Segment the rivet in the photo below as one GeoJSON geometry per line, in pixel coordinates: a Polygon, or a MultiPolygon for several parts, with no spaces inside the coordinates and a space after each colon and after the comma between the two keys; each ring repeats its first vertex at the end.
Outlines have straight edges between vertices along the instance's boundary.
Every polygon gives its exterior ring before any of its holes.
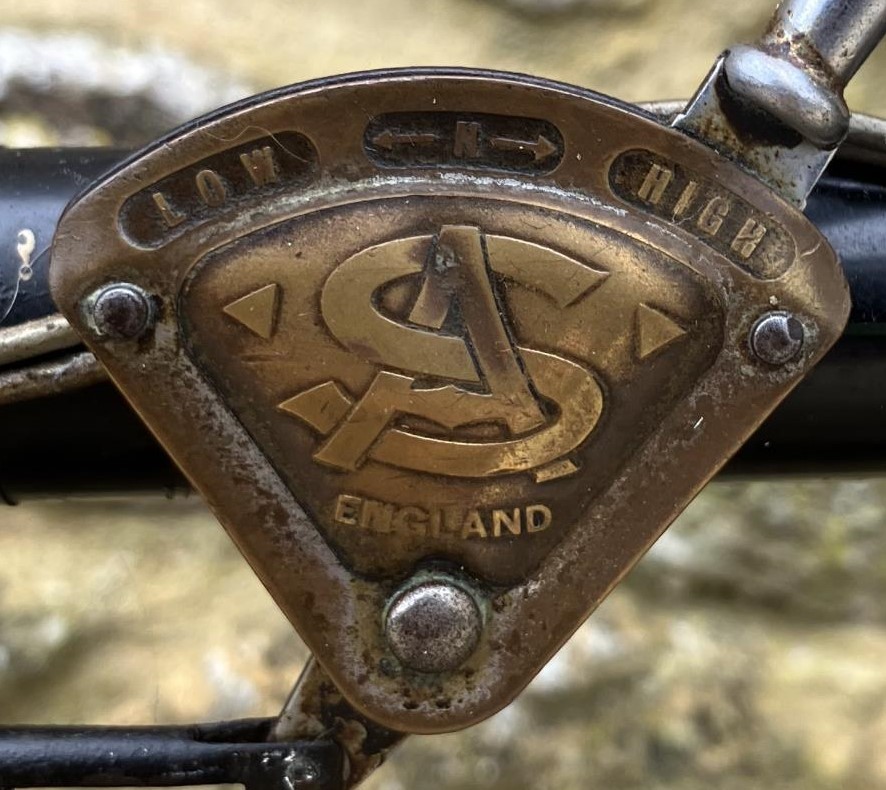
{"type": "Polygon", "coordinates": [[[155,320],[154,307],[150,296],[138,286],[126,283],[115,283],[102,288],[89,300],[92,323],[99,335],[120,339],[134,339],[144,334],[155,320]]]}
{"type": "Polygon", "coordinates": [[[772,365],[782,365],[795,358],[802,348],[804,341],[804,331],[802,323],[790,313],[785,311],[773,311],[765,314],[756,321],[750,333],[750,346],[755,355],[761,360],[772,365]]]}
{"type": "Polygon", "coordinates": [[[436,673],[451,671],[462,665],[475,650],[482,634],[483,626],[481,613],[472,595],[460,585],[447,580],[427,580],[413,586],[408,585],[394,596],[386,613],[385,632],[392,651],[403,664],[419,672],[436,673]]]}

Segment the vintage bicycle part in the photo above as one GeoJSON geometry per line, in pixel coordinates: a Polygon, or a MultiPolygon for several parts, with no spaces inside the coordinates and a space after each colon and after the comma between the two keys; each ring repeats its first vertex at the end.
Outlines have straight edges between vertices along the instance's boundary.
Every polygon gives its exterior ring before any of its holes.
{"type": "MultiPolygon", "coordinates": [[[[59,223],[51,275],[55,302],[210,505],[318,659],[295,694],[276,734],[315,734],[334,726],[351,757],[352,783],[404,732],[443,732],[479,721],[511,700],[743,441],[839,336],[848,311],[846,283],[826,241],[802,213],[721,151],[752,164],[713,123],[692,125],[700,100],[670,129],[641,111],[589,92],[521,76],[469,71],[418,70],[356,75],[283,89],[209,116],[142,152],[77,200],[59,223]],[[721,154],[681,132],[717,139],[721,154]]],[[[764,100],[772,85],[762,78],[742,83],[740,101],[768,115],[757,150],[785,145],[790,113],[775,118],[764,100]]],[[[810,55],[791,51],[749,61],[787,96],[795,74],[809,75],[811,66],[782,70],[783,63],[810,55]]],[[[830,117],[828,139],[810,133],[807,118],[790,130],[820,163],[839,136],[830,117]]],[[[735,123],[728,100],[702,109],[723,126],[735,123]]],[[[734,89],[734,70],[709,80],[720,99],[734,89]]],[[[797,178],[781,191],[798,204],[805,196],[797,178]]],[[[883,11],[866,28],[869,43],[882,30],[883,11]]],[[[797,2],[782,9],[781,21],[807,7],[797,2]]],[[[844,80],[816,85],[835,94],[844,80]]],[[[798,157],[789,167],[809,168],[808,157],[798,157]]]]}
{"type": "Polygon", "coordinates": [[[137,727],[32,727],[0,729],[0,780],[4,789],[54,786],[59,787],[167,787],[215,784],[239,784],[248,790],[334,790],[341,787],[342,751],[332,741],[281,743],[268,743],[268,737],[276,721],[271,719],[247,719],[233,722],[209,725],[137,727]]]}
{"type": "MultiPolygon", "coordinates": [[[[886,382],[881,343],[886,307],[886,271],[879,252],[886,248],[884,169],[886,122],[853,113],[849,133],[810,196],[805,211],[836,251],[849,286],[853,310],[839,341],[754,433],[716,476],[766,477],[805,474],[869,474],[881,471],[886,451],[886,422],[881,420],[881,391],[886,382]]],[[[26,502],[37,498],[151,491],[173,496],[188,489],[185,479],[109,381],[106,372],[50,301],[47,279],[49,253],[36,258],[28,293],[20,291],[16,306],[28,305],[30,320],[15,310],[0,325],[0,456],[13,460],[0,466],[0,502],[26,502]]],[[[0,281],[14,282],[20,263],[14,243],[22,226],[32,229],[42,250],[65,206],[79,189],[121,161],[125,155],[105,149],[92,149],[85,164],[65,149],[25,149],[0,153],[0,204],[17,210],[0,212],[0,237],[9,240],[5,259],[0,255],[0,281]]],[[[649,106],[664,123],[683,110],[686,102],[660,102],[649,106]]]]}

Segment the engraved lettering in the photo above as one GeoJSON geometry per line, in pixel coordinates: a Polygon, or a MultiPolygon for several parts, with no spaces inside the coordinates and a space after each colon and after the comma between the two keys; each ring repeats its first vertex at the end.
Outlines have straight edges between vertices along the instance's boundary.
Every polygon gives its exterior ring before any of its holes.
{"type": "Polygon", "coordinates": [[[152,195],[152,199],[167,227],[172,228],[176,227],[186,219],[186,215],[172,208],[163,194],[155,191],[152,195]]]}
{"type": "Polygon", "coordinates": [[[393,504],[380,502],[369,499],[364,499],[360,514],[360,526],[364,528],[371,529],[380,532],[387,532],[391,531],[394,512],[394,508],[393,504]]]}
{"type": "Polygon", "coordinates": [[[359,497],[343,494],[337,498],[334,518],[337,522],[348,525],[353,526],[357,525],[362,500],[359,497]]]}
{"type": "Polygon", "coordinates": [[[773,216],[732,191],[726,181],[707,179],[680,163],[670,161],[661,155],[640,148],[623,152],[615,158],[608,172],[609,185],[615,195],[636,207],[669,223],[679,224],[683,231],[694,233],[697,238],[755,277],[763,279],[776,279],[785,273],[796,258],[796,243],[790,232],[773,216]]]}
{"type": "Polygon", "coordinates": [[[195,178],[195,181],[199,194],[207,206],[214,207],[222,206],[226,202],[227,192],[224,183],[217,173],[209,169],[199,171],[195,178]]]}
{"type": "Polygon", "coordinates": [[[305,186],[313,181],[318,171],[318,158],[316,150],[310,140],[299,132],[281,131],[272,136],[268,135],[228,148],[217,150],[196,163],[182,167],[127,198],[120,211],[120,225],[127,237],[136,244],[157,248],[166,244],[197,226],[213,220],[220,212],[237,205],[254,201],[261,196],[257,188],[270,188],[277,184],[305,186]],[[278,154],[282,149],[288,153],[285,157],[278,154]]]}
{"type": "Polygon", "coordinates": [[[270,183],[279,182],[279,174],[272,147],[266,145],[248,152],[240,154],[240,161],[257,187],[265,186],[270,183]]]}
{"type": "Polygon", "coordinates": [[[730,206],[728,200],[721,196],[715,196],[709,200],[700,214],[696,223],[699,229],[711,236],[715,236],[721,227],[724,219],[728,214],[730,206]]]}
{"type": "Polygon", "coordinates": [[[552,512],[547,506],[540,504],[536,505],[531,505],[526,508],[526,525],[528,533],[536,533],[546,529],[552,524],[552,512]]]}
{"type": "Polygon", "coordinates": [[[565,144],[560,130],[547,119],[485,113],[452,112],[431,110],[384,113],[371,119],[364,130],[363,145],[368,158],[379,167],[421,167],[515,171],[532,174],[550,172],[563,159],[565,144]]]}
{"type": "Polygon", "coordinates": [[[457,121],[453,152],[456,157],[461,158],[476,158],[479,154],[479,138],[481,127],[479,123],[475,122],[457,121]]]}
{"type": "Polygon", "coordinates": [[[752,218],[748,218],[740,229],[730,245],[733,250],[745,259],[749,258],[757,248],[767,232],[766,226],[752,218]]]}
{"type": "Polygon", "coordinates": [[[443,513],[438,509],[431,510],[427,531],[427,536],[434,538],[440,538],[441,530],[443,519],[443,513]]]}
{"type": "Polygon", "coordinates": [[[698,188],[698,183],[695,181],[690,181],[684,188],[673,210],[673,216],[678,217],[683,216],[692,204],[698,188]]]}
{"type": "Polygon", "coordinates": [[[465,517],[462,528],[462,538],[477,537],[486,538],[488,533],[478,510],[469,510],[465,517]]]}
{"type": "Polygon", "coordinates": [[[448,507],[443,509],[444,519],[444,531],[450,534],[460,535],[463,522],[463,510],[455,507],[448,507]]]}
{"type": "Polygon", "coordinates": [[[279,408],[311,426],[324,437],[312,456],[317,462],[340,469],[357,470],[370,460],[412,470],[457,477],[479,477],[551,467],[536,480],[541,482],[577,472],[574,463],[550,464],[565,459],[594,429],[603,408],[603,391],[590,371],[567,358],[525,347],[515,347],[497,305],[489,278],[490,270],[533,286],[563,306],[576,302],[602,283],[608,275],[547,248],[505,236],[485,235],[474,226],[443,226],[435,236],[401,239],[368,248],[347,258],[327,277],[319,305],[327,329],[343,345],[384,364],[360,394],[344,393],[333,381],[307,389],[278,404],[279,408]],[[448,262],[442,270],[426,270],[423,283],[402,324],[382,315],[373,305],[373,296],[383,284],[416,272],[414,261],[431,255],[448,262]],[[400,415],[430,420],[451,430],[478,422],[504,422],[510,433],[496,441],[453,443],[425,434],[422,429],[395,429],[400,415]],[[417,327],[439,327],[453,298],[459,299],[463,328],[472,339],[471,352],[461,338],[433,334],[417,327]],[[419,375],[454,381],[445,387],[416,387],[419,375]],[[561,418],[553,422],[540,406],[540,396],[557,405],[561,418]],[[366,267],[367,257],[374,261],[387,252],[392,266],[366,267]],[[481,394],[464,387],[463,382],[483,380],[488,392],[481,394]]]}
{"type": "Polygon", "coordinates": [[[653,205],[658,204],[663,196],[674,175],[673,171],[658,164],[652,164],[649,170],[637,193],[639,198],[653,205]]]}
{"type": "Polygon", "coordinates": [[[466,539],[485,539],[506,538],[544,531],[552,525],[552,512],[546,505],[535,504],[519,507],[506,507],[483,510],[476,508],[465,509],[456,506],[426,507],[415,504],[401,504],[379,501],[355,495],[341,494],[335,500],[334,521],[342,525],[360,528],[374,534],[389,534],[466,539]]]}
{"type": "Polygon", "coordinates": [[[424,534],[428,515],[426,511],[420,507],[410,506],[399,508],[393,519],[392,524],[395,530],[400,531],[406,531],[420,534],[424,534]]]}
{"type": "Polygon", "coordinates": [[[493,533],[494,537],[500,537],[503,533],[502,527],[504,526],[507,531],[514,535],[521,535],[521,512],[519,508],[514,508],[510,513],[506,511],[498,509],[494,510],[492,514],[493,533]]]}

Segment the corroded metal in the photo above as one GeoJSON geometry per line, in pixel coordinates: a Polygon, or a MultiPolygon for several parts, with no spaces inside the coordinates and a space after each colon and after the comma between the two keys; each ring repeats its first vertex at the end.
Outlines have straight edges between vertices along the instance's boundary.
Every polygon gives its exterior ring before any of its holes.
{"type": "Polygon", "coordinates": [[[431,674],[453,671],[463,664],[475,650],[482,636],[483,617],[472,592],[455,580],[437,575],[412,581],[394,595],[385,612],[385,633],[392,651],[402,664],[418,671],[431,674]]]}
{"type": "Polygon", "coordinates": [[[355,709],[343,696],[329,676],[313,657],[306,665],[275,724],[271,734],[272,739],[279,742],[290,742],[294,740],[332,740],[341,748],[344,760],[342,782],[344,788],[354,787],[382,764],[389,753],[407,736],[379,725],[355,709]]]}
{"type": "Polygon", "coordinates": [[[25,366],[0,370],[0,406],[29,400],[83,388],[106,380],[107,374],[104,368],[92,353],[85,351],[75,351],[57,358],[33,362],[25,366]]]}
{"type": "Polygon", "coordinates": [[[136,339],[145,333],[150,327],[155,317],[155,312],[151,297],[140,288],[129,283],[115,283],[102,288],[87,302],[89,318],[98,334],[119,339],[136,339]]]}
{"type": "Polygon", "coordinates": [[[751,348],[759,359],[774,365],[784,364],[794,358],[801,350],[804,338],[804,329],[802,323],[795,318],[789,313],[782,311],[771,311],[760,317],[752,329],[750,337],[751,348]]]}
{"type": "Polygon", "coordinates": [[[475,723],[508,703],[838,336],[848,313],[847,285],[825,240],[801,214],[755,179],[700,144],[635,110],[583,90],[524,77],[478,72],[413,71],[360,75],[286,89],[211,117],[151,148],[78,200],[62,220],[53,253],[52,286],[57,303],[210,505],[314,653],[338,695],[365,719],[402,732],[441,732],[475,723]],[[456,669],[427,675],[399,661],[385,634],[383,610],[404,580],[422,572],[456,575],[479,594],[485,625],[476,650],[456,669]],[[129,282],[157,297],[157,321],[137,343],[96,334],[83,308],[92,293],[111,282],[129,282]],[[747,339],[759,316],[774,309],[788,311],[802,324],[805,341],[796,356],[778,368],[757,359],[747,339]]]}
{"type": "Polygon", "coordinates": [[[886,32],[886,0],[786,0],[780,4],[767,30],[753,46],[735,45],[723,54],[683,113],[678,116],[674,125],[746,166],[777,191],[801,207],[849,129],[850,116],[842,90],[886,32]]]}
{"type": "Polygon", "coordinates": [[[105,370],[92,353],[79,346],[81,341],[76,331],[64,317],[57,313],[47,317],[0,329],[0,406],[20,402],[82,388],[106,379],[105,370]]]}
{"type": "Polygon", "coordinates": [[[54,352],[71,348],[81,343],[80,337],[65,318],[58,314],[54,314],[47,317],[0,329],[0,367],[24,362],[54,352]]]}

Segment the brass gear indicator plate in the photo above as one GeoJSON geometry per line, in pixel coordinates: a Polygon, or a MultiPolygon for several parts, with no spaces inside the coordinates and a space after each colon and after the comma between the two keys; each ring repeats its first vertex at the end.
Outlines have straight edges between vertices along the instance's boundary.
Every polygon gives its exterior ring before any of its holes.
{"type": "Polygon", "coordinates": [[[190,353],[302,503],[323,535],[354,571],[373,576],[403,576],[426,556],[444,556],[492,584],[515,584],[527,576],[572,527],[603,484],[715,360],[723,330],[723,312],[703,277],[658,251],[562,211],[527,207],[507,197],[415,195],[370,199],[294,218],[252,234],[247,245],[225,245],[196,262],[180,294],[180,308],[190,353]]]}
{"type": "Polygon", "coordinates": [[[800,212],[714,152],[636,110],[583,90],[518,76],[466,71],[413,71],[359,75],[284,89],[203,119],[138,155],[77,201],[62,219],[53,254],[52,281],[56,301],[214,511],[348,701],[374,721],[404,732],[436,732],[464,727],[495,712],[514,697],[727,459],[838,337],[848,312],[847,289],[831,249],[800,212]],[[421,624],[408,593],[390,614],[390,600],[415,580],[434,592],[441,576],[454,580],[452,600],[471,616],[469,641],[455,663],[408,659],[411,635],[392,647],[385,619],[421,624]],[[96,323],[94,305],[121,283],[148,301],[151,319],[139,333],[109,333],[96,323]],[[760,321],[788,338],[780,353],[759,354],[751,338],[760,321]]]}

